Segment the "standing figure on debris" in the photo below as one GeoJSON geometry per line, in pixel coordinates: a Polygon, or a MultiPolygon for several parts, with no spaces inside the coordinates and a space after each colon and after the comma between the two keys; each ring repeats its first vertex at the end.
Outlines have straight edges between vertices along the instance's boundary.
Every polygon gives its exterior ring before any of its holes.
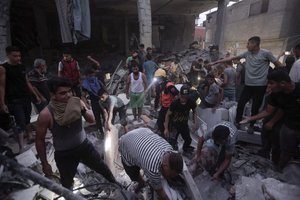
{"type": "Polygon", "coordinates": [[[140,44],[139,47],[138,52],[139,62],[142,67],[146,59],[146,56],[147,52],[145,50],[145,45],[144,44],[140,44]]]}
{"type": "Polygon", "coordinates": [[[86,107],[84,103],[77,97],[72,97],[72,82],[66,78],[58,77],[49,80],[49,89],[52,97],[48,106],[42,110],[37,120],[36,139],[36,146],[37,152],[42,164],[43,171],[47,177],[51,177],[53,172],[51,166],[47,160],[45,138],[48,128],[52,132],[53,138],[53,144],[55,151],[54,158],[61,177],[61,182],[64,187],[71,189],[73,184],[73,179],[76,173],[78,164],[83,163],[93,170],[102,175],[109,181],[115,183],[115,179],[111,171],[103,161],[100,155],[88,139],[84,129],[83,128],[82,117],[89,123],[94,123],[94,116],[86,107]]]}
{"type": "Polygon", "coordinates": [[[134,116],[134,120],[137,120],[142,121],[141,118],[142,112],[142,108],[144,104],[144,93],[147,88],[147,80],[145,74],[139,71],[139,67],[136,63],[133,67],[133,72],[128,76],[127,83],[127,89],[126,87],[127,93],[126,91],[127,96],[130,100],[130,104],[134,116]]]}
{"type": "Polygon", "coordinates": [[[189,73],[188,75],[189,81],[190,82],[192,86],[197,87],[199,85],[199,81],[200,79],[199,74],[202,68],[203,60],[203,59],[199,58],[201,59],[197,59],[199,60],[193,62],[189,73]]]}
{"type": "MultiPolygon", "coordinates": [[[[270,51],[260,48],[260,37],[254,36],[249,39],[247,46],[248,51],[234,57],[227,58],[211,63],[213,65],[218,63],[222,63],[230,61],[234,59],[239,59],[246,58],[245,71],[245,86],[243,90],[237,106],[236,122],[237,126],[242,119],[243,115],[244,108],[247,102],[252,99],[251,115],[256,115],[258,112],[263,100],[266,88],[267,82],[267,78],[269,67],[270,61],[277,67],[281,67],[283,66],[273,55],[270,51]]],[[[255,121],[252,121],[247,131],[251,134],[254,132],[254,127],[255,121]]]]}
{"type": "Polygon", "coordinates": [[[143,65],[144,70],[148,83],[149,87],[150,87],[148,91],[147,92],[146,97],[146,101],[145,103],[149,105],[151,104],[151,99],[152,93],[153,87],[152,89],[154,73],[157,67],[157,64],[152,60],[152,56],[149,54],[146,55],[146,60],[143,65]]]}
{"type": "Polygon", "coordinates": [[[126,67],[129,71],[129,74],[133,72],[133,66],[136,65],[139,67],[139,71],[142,72],[143,72],[142,64],[141,66],[140,63],[138,55],[139,55],[137,50],[133,50],[132,53],[132,55],[127,58],[126,63],[126,67]]]}
{"type": "Polygon", "coordinates": [[[14,131],[18,138],[19,148],[19,152],[22,152],[24,145],[24,132],[28,133],[28,141],[30,142],[33,140],[31,130],[30,124],[31,108],[31,95],[33,94],[36,100],[36,103],[41,103],[41,100],[39,96],[33,88],[27,77],[26,72],[26,68],[21,62],[21,53],[18,47],[12,46],[7,46],[6,51],[8,61],[0,66],[0,112],[7,113],[15,117],[16,123],[17,126],[14,131]]]}
{"type": "Polygon", "coordinates": [[[29,72],[27,74],[29,82],[30,82],[41,100],[40,104],[35,101],[33,101],[34,104],[39,112],[45,107],[47,106],[50,100],[50,94],[49,92],[47,83],[48,79],[45,74],[47,72],[47,68],[46,61],[42,59],[35,59],[34,64],[34,69],[29,72]]]}
{"type": "Polygon", "coordinates": [[[100,91],[99,89],[98,95],[100,99],[100,105],[104,113],[105,124],[105,128],[110,131],[112,126],[112,124],[114,124],[116,113],[120,114],[119,115],[120,120],[120,124],[124,127],[126,133],[128,131],[127,126],[126,113],[127,109],[125,104],[124,106],[124,102],[118,97],[113,95],[109,95],[109,94],[105,89],[101,89],[100,91]]]}
{"type": "Polygon", "coordinates": [[[161,92],[160,97],[161,109],[160,109],[157,121],[158,128],[162,136],[164,137],[164,130],[165,117],[170,106],[173,101],[178,94],[179,92],[176,88],[174,83],[170,81],[168,81],[165,85],[164,89],[161,92]]]}
{"type": "Polygon", "coordinates": [[[201,102],[200,107],[203,108],[213,108],[217,106],[220,102],[220,89],[218,85],[216,83],[214,77],[214,75],[210,73],[206,77],[206,86],[204,86],[204,90],[198,90],[200,96],[201,102]]]}
{"type": "Polygon", "coordinates": [[[183,169],[183,160],[180,154],[173,151],[172,147],[162,138],[147,128],[140,128],[129,132],[121,137],[119,141],[119,149],[121,156],[123,166],[126,172],[132,181],[137,181],[138,185],[135,190],[135,193],[138,193],[146,184],[140,172],[141,168],[148,179],[151,186],[156,192],[161,200],[167,200],[172,199],[166,195],[168,191],[165,191],[163,186],[164,178],[168,181],[173,179],[181,173],[183,169]]]}
{"type": "Polygon", "coordinates": [[[180,90],[179,98],[173,101],[166,115],[165,119],[164,128],[165,128],[164,133],[165,136],[176,151],[178,149],[177,140],[180,133],[184,141],[183,148],[183,152],[189,155],[193,152],[193,147],[189,145],[191,145],[192,139],[191,141],[190,130],[188,124],[190,109],[193,113],[193,124],[192,131],[196,131],[198,127],[196,111],[196,102],[189,98],[189,93],[190,87],[186,85],[183,85],[180,90]]]}
{"type": "Polygon", "coordinates": [[[238,102],[241,95],[241,91],[242,93],[245,83],[245,63],[240,63],[242,62],[238,59],[235,59],[231,61],[236,65],[236,99],[238,102]]]}
{"type": "Polygon", "coordinates": [[[80,68],[78,62],[73,58],[71,53],[69,50],[65,50],[63,53],[63,59],[59,62],[58,69],[58,76],[67,78],[73,83],[72,88],[74,95],[75,95],[80,98],[81,96],[80,76],[80,68]]]}
{"type": "Polygon", "coordinates": [[[294,47],[293,52],[297,60],[294,63],[289,73],[289,77],[290,76],[292,81],[295,82],[300,82],[300,43],[298,44],[294,47]]]}
{"type": "Polygon", "coordinates": [[[226,99],[230,101],[235,101],[236,99],[236,71],[232,65],[232,61],[228,61],[230,62],[226,62],[225,65],[226,66],[223,73],[224,75],[224,79],[222,84],[223,90],[223,99],[226,99]]]}
{"type": "MultiPolygon", "coordinates": [[[[246,123],[263,118],[272,115],[279,108],[284,112],[281,112],[283,118],[283,124],[280,131],[280,155],[279,168],[282,170],[296,153],[300,142],[300,83],[296,83],[292,82],[289,76],[286,71],[282,70],[275,70],[268,75],[268,87],[271,91],[267,107],[267,108],[259,114],[249,117],[239,123],[246,123]]],[[[277,119],[280,119],[280,115],[277,115],[277,119]]]]}
{"type": "Polygon", "coordinates": [[[154,110],[156,113],[159,106],[160,95],[167,81],[167,74],[165,70],[161,68],[159,68],[155,71],[154,76],[155,80],[155,97],[154,106],[154,110]]]}
{"type": "Polygon", "coordinates": [[[83,96],[89,95],[89,100],[90,98],[92,110],[95,118],[96,124],[97,129],[102,136],[104,136],[103,125],[103,117],[104,119],[103,111],[100,106],[99,104],[99,100],[98,91],[104,88],[105,87],[103,83],[97,78],[95,73],[95,69],[91,68],[86,70],[86,77],[83,82],[82,85],[83,96]]]}
{"type": "Polygon", "coordinates": [[[233,124],[229,122],[223,121],[218,124],[213,128],[200,137],[197,146],[197,151],[195,159],[196,163],[191,173],[194,175],[200,170],[202,170],[198,168],[203,168],[211,174],[213,180],[217,180],[223,176],[224,172],[229,166],[231,162],[232,157],[234,153],[237,133],[237,129],[233,124]]]}

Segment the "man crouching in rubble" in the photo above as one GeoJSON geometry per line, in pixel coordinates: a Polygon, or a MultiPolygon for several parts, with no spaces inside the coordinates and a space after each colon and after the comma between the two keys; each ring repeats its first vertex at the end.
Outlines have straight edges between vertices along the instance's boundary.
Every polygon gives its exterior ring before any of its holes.
{"type": "Polygon", "coordinates": [[[180,154],[173,152],[173,149],[170,144],[158,135],[154,133],[148,128],[140,128],[129,132],[121,137],[119,141],[119,150],[121,154],[122,162],[124,168],[126,172],[132,181],[137,181],[138,185],[134,192],[137,193],[145,186],[145,182],[139,170],[142,169],[147,177],[150,183],[151,187],[158,193],[159,199],[164,200],[168,200],[169,198],[164,188],[165,188],[163,184],[164,180],[162,177],[169,181],[178,176],[178,174],[182,172],[183,168],[183,160],[180,154]]]}
{"type": "Polygon", "coordinates": [[[43,171],[47,177],[52,177],[52,170],[50,165],[47,161],[45,143],[45,137],[48,127],[53,135],[53,144],[55,151],[54,158],[61,177],[61,182],[64,187],[71,189],[73,184],[73,179],[76,173],[77,167],[80,162],[104,176],[109,182],[115,182],[115,179],[110,170],[102,160],[99,154],[88,140],[85,132],[82,126],[82,115],[86,121],[90,123],[94,122],[94,117],[92,113],[87,110],[83,102],[78,97],[72,97],[72,84],[68,79],[59,77],[49,80],[49,90],[51,94],[51,100],[48,106],[42,110],[37,120],[36,137],[36,146],[37,152],[42,164],[43,171]]]}
{"type": "Polygon", "coordinates": [[[199,139],[197,147],[197,151],[195,161],[196,161],[196,165],[194,169],[190,172],[194,175],[201,167],[208,171],[212,177],[213,180],[217,180],[222,177],[225,170],[229,167],[235,147],[235,139],[237,130],[235,126],[231,123],[226,121],[223,121],[218,124],[212,129],[207,132],[202,136],[199,139]]]}

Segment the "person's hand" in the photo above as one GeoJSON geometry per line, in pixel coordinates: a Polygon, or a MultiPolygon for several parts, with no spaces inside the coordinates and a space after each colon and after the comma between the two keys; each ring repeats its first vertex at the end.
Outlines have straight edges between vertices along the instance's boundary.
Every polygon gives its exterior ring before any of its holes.
{"type": "Polygon", "coordinates": [[[215,173],[212,177],[211,180],[214,181],[218,181],[219,179],[219,174],[215,173]]]}
{"type": "Polygon", "coordinates": [[[92,58],[89,54],[89,56],[87,56],[87,59],[91,59],[92,58]]]}
{"type": "Polygon", "coordinates": [[[41,104],[42,102],[41,98],[37,96],[36,97],[36,104],[41,104]]]}
{"type": "Polygon", "coordinates": [[[166,129],[164,131],[164,135],[167,139],[169,136],[169,131],[170,130],[166,129]]]}
{"type": "Polygon", "coordinates": [[[105,125],[105,129],[108,129],[106,130],[111,131],[112,124],[108,122],[106,122],[105,125]]]}
{"type": "Polygon", "coordinates": [[[46,164],[44,164],[42,168],[43,171],[46,177],[50,177],[48,178],[52,177],[53,174],[51,165],[48,163],[46,164]]]}
{"type": "Polygon", "coordinates": [[[265,129],[269,131],[272,130],[272,129],[274,125],[274,123],[272,122],[267,122],[264,126],[265,129]]]}
{"type": "Polygon", "coordinates": [[[8,108],[6,104],[2,104],[1,106],[0,104],[0,113],[9,113],[9,112],[8,108]]]}
{"type": "Polygon", "coordinates": [[[251,121],[250,117],[246,117],[246,118],[239,122],[239,124],[246,124],[250,122],[251,121]]]}

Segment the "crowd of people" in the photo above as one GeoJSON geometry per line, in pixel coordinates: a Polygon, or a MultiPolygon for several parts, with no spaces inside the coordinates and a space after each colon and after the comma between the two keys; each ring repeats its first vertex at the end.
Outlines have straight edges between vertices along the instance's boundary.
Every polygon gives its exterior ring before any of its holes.
{"type": "Polygon", "coordinates": [[[58,64],[58,75],[50,78],[46,76],[47,66],[44,59],[35,59],[31,72],[26,72],[26,68],[21,61],[21,52],[17,47],[9,46],[6,50],[8,60],[0,66],[0,111],[2,116],[13,116],[16,123],[14,131],[18,139],[20,153],[24,147],[24,133],[27,133],[29,143],[33,138],[30,125],[31,101],[39,114],[36,127],[36,149],[46,176],[51,177],[53,172],[46,158],[45,136],[48,129],[52,132],[56,163],[61,176],[61,182],[64,187],[71,188],[78,164],[83,163],[104,176],[108,181],[118,184],[111,172],[93,145],[88,140],[82,125],[82,117],[88,122],[95,122],[99,136],[103,136],[105,130],[110,131],[118,114],[120,124],[124,127],[125,133],[120,139],[119,148],[124,168],[131,180],[139,182],[136,193],[146,184],[139,170],[143,169],[150,183],[161,199],[169,199],[162,185],[161,176],[168,180],[176,177],[183,169],[183,160],[178,148],[177,140],[180,134],[184,141],[181,153],[196,162],[195,168],[202,168],[207,170],[215,181],[220,179],[229,165],[234,152],[236,137],[241,124],[249,124],[247,131],[250,135],[254,132],[256,120],[264,118],[261,134],[263,144],[259,154],[273,161],[281,171],[296,154],[300,141],[300,44],[296,45],[285,59],[285,65],[278,61],[281,55],[276,59],[269,50],[260,48],[260,37],[254,36],[248,40],[247,51],[237,56],[231,57],[229,53],[213,63],[200,57],[192,63],[191,69],[184,80],[181,73],[176,73],[178,64],[176,60],[153,59],[153,51],[142,44],[127,57],[125,68],[129,71],[126,80],[126,93],[134,117],[133,121],[142,121],[141,115],[144,105],[151,105],[152,112],[157,114],[157,130],[140,128],[128,131],[128,124],[133,122],[126,119],[127,106],[121,98],[109,93],[103,79],[99,74],[100,63],[89,56],[93,64],[82,74],[78,63],[69,50],[64,51],[62,60],[58,64]],[[237,101],[237,113],[234,123],[223,121],[199,137],[196,151],[192,145],[191,132],[195,132],[200,127],[197,112],[198,107],[202,109],[218,108],[222,101],[237,101]],[[244,108],[248,101],[252,102],[251,116],[244,118],[244,108]],[[197,106],[198,98],[202,102],[197,106]],[[191,118],[192,124],[188,124],[191,118]]]}

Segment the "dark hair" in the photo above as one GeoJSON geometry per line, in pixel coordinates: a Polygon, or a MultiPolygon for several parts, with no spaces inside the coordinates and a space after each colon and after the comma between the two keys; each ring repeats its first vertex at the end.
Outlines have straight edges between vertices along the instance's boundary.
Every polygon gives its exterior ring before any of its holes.
{"type": "Polygon", "coordinates": [[[203,62],[203,60],[204,59],[200,58],[199,57],[198,62],[203,62]]]}
{"type": "Polygon", "coordinates": [[[137,53],[139,53],[138,50],[134,50],[133,49],[132,54],[137,53]]]}
{"type": "Polygon", "coordinates": [[[288,55],[285,60],[285,64],[288,70],[290,71],[290,70],[292,66],[296,60],[294,56],[292,55],[288,55]]]}
{"type": "Polygon", "coordinates": [[[109,93],[105,88],[101,88],[98,92],[99,93],[97,93],[99,97],[103,95],[104,94],[109,94],[109,93]]]}
{"type": "Polygon", "coordinates": [[[204,60],[204,64],[208,64],[210,62],[208,60],[204,60]]]}
{"type": "Polygon", "coordinates": [[[70,49],[67,48],[63,50],[63,54],[70,54],[71,56],[72,53],[70,49]]]}
{"type": "Polygon", "coordinates": [[[50,92],[52,93],[56,93],[58,88],[61,87],[70,87],[70,88],[72,87],[72,83],[69,79],[62,77],[55,77],[51,78],[48,82],[48,87],[50,92]]]}
{"type": "Polygon", "coordinates": [[[214,77],[215,79],[214,74],[210,73],[208,73],[205,78],[210,78],[214,79],[214,77]]]}
{"type": "Polygon", "coordinates": [[[170,169],[176,171],[177,173],[181,173],[183,169],[183,161],[182,157],[179,153],[171,152],[169,156],[169,165],[170,169]]]}
{"type": "Polygon", "coordinates": [[[144,44],[140,44],[139,46],[140,48],[144,48],[146,46],[144,44]]]}
{"type": "Polygon", "coordinates": [[[254,36],[248,39],[250,40],[247,41],[252,42],[254,42],[258,47],[260,44],[260,42],[261,40],[259,36],[254,36]]]}
{"type": "Polygon", "coordinates": [[[147,60],[152,60],[152,56],[149,54],[147,54],[146,57],[147,60]]]}
{"type": "Polygon", "coordinates": [[[215,127],[212,133],[212,138],[215,140],[227,138],[229,136],[230,132],[229,128],[223,125],[219,125],[215,127]]]}
{"type": "Polygon", "coordinates": [[[291,79],[289,75],[285,70],[280,69],[277,69],[273,70],[273,72],[269,73],[267,77],[268,81],[282,82],[281,81],[291,82],[291,79]]]}
{"type": "Polygon", "coordinates": [[[16,46],[7,46],[5,50],[6,52],[6,54],[10,54],[12,52],[20,52],[20,49],[16,46]]]}
{"type": "Polygon", "coordinates": [[[146,51],[152,50],[152,48],[151,47],[147,47],[146,51]]]}
{"type": "Polygon", "coordinates": [[[131,66],[134,67],[139,67],[139,63],[134,60],[131,61],[131,66]]]}
{"type": "Polygon", "coordinates": [[[294,50],[300,50],[300,43],[298,43],[294,48],[294,50]]]}

